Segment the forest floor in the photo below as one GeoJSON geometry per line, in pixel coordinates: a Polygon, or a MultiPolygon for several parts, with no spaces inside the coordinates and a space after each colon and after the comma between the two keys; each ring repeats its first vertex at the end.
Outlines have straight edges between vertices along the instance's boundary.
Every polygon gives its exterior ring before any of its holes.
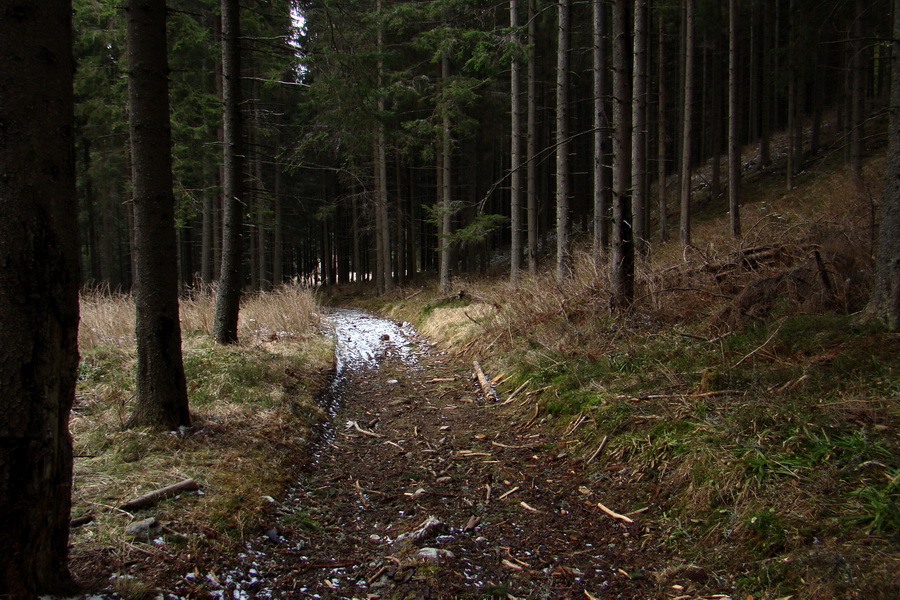
{"type": "MultiPolygon", "coordinates": [[[[292,491],[272,503],[268,526],[232,556],[172,545],[170,535],[154,543],[130,545],[141,550],[116,567],[120,580],[126,572],[144,587],[120,583],[113,588],[119,597],[234,598],[727,598],[730,583],[661,550],[659,535],[652,524],[653,506],[626,506],[618,504],[630,476],[627,464],[612,464],[588,471],[583,457],[567,451],[568,439],[518,403],[531,401],[527,394],[510,403],[484,400],[465,365],[433,347],[410,328],[355,311],[340,311],[336,314],[338,349],[337,375],[323,399],[334,415],[311,456],[284,456],[299,463],[300,475],[292,491]],[[600,504],[622,515],[614,518],[600,509],[600,504]]],[[[102,585],[112,564],[95,563],[82,574],[102,585]]]]}

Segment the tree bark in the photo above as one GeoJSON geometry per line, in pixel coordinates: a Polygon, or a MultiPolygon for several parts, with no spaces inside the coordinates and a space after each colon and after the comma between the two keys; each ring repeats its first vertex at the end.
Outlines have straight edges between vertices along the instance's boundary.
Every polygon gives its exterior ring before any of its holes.
{"type": "MultiPolygon", "coordinates": [[[[510,262],[510,282],[514,285],[518,283],[522,256],[521,239],[521,193],[522,189],[521,152],[520,62],[516,54],[511,62],[510,77],[510,123],[511,127],[510,140],[510,225],[511,239],[510,262]]],[[[518,25],[518,0],[510,0],[510,27],[515,34],[518,25]]]]}
{"type": "Polygon", "coordinates": [[[634,0],[633,75],[632,102],[632,140],[631,149],[632,155],[631,172],[633,234],[636,250],[643,255],[649,250],[649,232],[646,227],[648,221],[647,164],[646,142],[647,138],[647,24],[648,13],[647,0],[634,0]]]}
{"type": "Polygon", "coordinates": [[[12,600],[30,600],[40,593],[65,593],[70,582],[67,566],[72,475],[72,444],[69,432],[69,414],[74,399],[78,364],[77,338],[79,277],[75,182],[71,2],[58,0],[35,2],[0,0],[0,138],[0,201],[3,216],[0,222],[0,374],[0,526],[0,596],[12,600]]]}
{"type": "Polygon", "coordinates": [[[668,241],[668,216],[666,176],[667,172],[666,164],[667,156],[666,147],[667,135],[666,118],[667,88],[665,79],[666,65],[665,36],[665,20],[662,12],[660,12],[658,23],[658,67],[657,76],[658,82],[657,143],[657,167],[658,225],[660,241],[664,242],[668,241]]]}
{"type": "Polygon", "coordinates": [[[570,193],[568,156],[570,147],[568,115],[569,103],[569,56],[571,9],[571,0],[560,0],[558,7],[558,37],[556,91],[556,176],[557,246],[556,275],[559,280],[567,279],[571,274],[571,266],[569,198],[570,193]]]}
{"type": "Polygon", "coordinates": [[[729,108],[728,127],[728,189],[731,235],[736,239],[740,239],[741,233],[739,198],[740,174],[740,157],[738,137],[738,72],[737,31],[738,25],[736,0],[729,0],[729,61],[728,104],[729,108]]]}
{"type": "Polygon", "coordinates": [[[685,24],[686,32],[685,39],[684,100],[682,126],[681,179],[680,202],[680,238],[682,245],[686,247],[691,245],[691,196],[693,115],[694,61],[694,0],[685,0],[685,24]]]}
{"type": "Polygon", "coordinates": [[[900,328],[900,0],[893,0],[893,20],[890,109],[889,146],[885,169],[885,175],[878,246],[875,264],[875,280],[867,310],[868,314],[886,323],[891,330],[896,331],[900,328]]]}
{"type": "Polygon", "coordinates": [[[593,18],[593,89],[594,95],[593,118],[594,131],[593,180],[593,260],[598,267],[609,247],[609,212],[611,203],[610,198],[611,193],[607,161],[609,154],[609,116],[607,110],[607,89],[606,12],[606,3],[602,0],[592,0],[593,18]]]}
{"type": "MultiPolygon", "coordinates": [[[[439,242],[440,252],[439,286],[442,291],[448,291],[450,286],[450,275],[451,253],[450,237],[452,224],[451,171],[451,158],[452,146],[449,109],[449,93],[445,90],[443,94],[443,110],[441,136],[441,215],[440,240],[439,242]]],[[[449,84],[450,70],[449,59],[446,55],[441,58],[441,76],[445,88],[449,84]]]]}
{"type": "Polygon", "coordinates": [[[527,217],[528,243],[527,256],[529,273],[534,276],[537,272],[537,252],[538,236],[536,150],[537,142],[537,91],[536,56],[535,46],[537,39],[537,17],[536,0],[528,0],[528,54],[527,77],[527,129],[526,152],[528,162],[526,175],[527,199],[527,217]]]}
{"type": "Polygon", "coordinates": [[[631,75],[628,68],[631,63],[629,17],[631,0],[616,0],[613,4],[613,126],[614,130],[612,147],[613,163],[613,219],[611,260],[612,306],[619,308],[627,307],[633,299],[634,267],[634,247],[632,225],[631,185],[632,169],[631,161],[632,125],[631,109],[632,105],[631,75]]]}
{"type": "Polygon", "coordinates": [[[238,0],[221,0],[222,21],[223,121],[224,168],[223,172],[224,208],[222,235],[222,255],[221,272],[216,302],[214,333],[216,341],[221,344],[232,344],[238,341],[238,320],[241,292],[241,204],[244,199],[243,182],[243,156],[241,102],[240,17],[238,0]]]}
{"type": "Polygon", "coordinates": [[[137,366],[135,408],[126,425],[171,429],[191,425],[182,357],[178,299],[179,294],[169,112],[165,0],[130,0],[127,9],[129,123],[131,140],[135,229],[135,258],[136,274],[134,290],[136,317],[137,366]]]}

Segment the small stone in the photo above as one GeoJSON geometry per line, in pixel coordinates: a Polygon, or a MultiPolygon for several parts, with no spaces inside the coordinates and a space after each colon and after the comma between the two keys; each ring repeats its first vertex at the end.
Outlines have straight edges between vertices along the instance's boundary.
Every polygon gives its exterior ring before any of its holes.
{"type": "Polygon", "coordinates": [[[125,530],[125,535],[137,540],[148,541],[158,533],[161,529],[160,525],[155,517],[151,517],[146,519],[132,523],[125,530]]]}
{"type": "Polygon", "coordinates": [[[435,479],[436,483],[448,483],[452,481],[452,477],[448,476],[442,476],[435,479]]]}
{"type": "Polygon", "coordinates": [[[395,379],[392,379],[387,381],[387,384],[391,385],[395,385],[399,383],[399,380],[395,379]]]}
{"type": "Polygon", "coordinates": [[[414,555],[414,558],[423,561],[433,563],[439,563],[445,561],[454,559],[455,555],[451,552],[446,550],[428,547],[419,549],[414,555]]]}

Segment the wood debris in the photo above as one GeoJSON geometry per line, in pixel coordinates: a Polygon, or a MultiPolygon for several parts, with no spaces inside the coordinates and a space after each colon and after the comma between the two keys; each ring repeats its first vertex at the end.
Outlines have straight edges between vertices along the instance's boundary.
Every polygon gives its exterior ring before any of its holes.
{"type": "Polygon", "coordinates": [[[120,506],[119,509],[129,511],[150,507],[163,499],[176,495],[181,492],[188,491],[195,491],[199,489],[199,485],[194,479],[188,479],[173,485],[155,490],[149,493],[134,499],[120,506]]]}
{"type": "Polygon", "coordinates": [[[634,523],[633,519],[625,515],[616,512],[608,508],[601,503],[597,502],[597,507],[602,511],[608,515],[612,517],[623,521],[627,523],[634,523]]]}

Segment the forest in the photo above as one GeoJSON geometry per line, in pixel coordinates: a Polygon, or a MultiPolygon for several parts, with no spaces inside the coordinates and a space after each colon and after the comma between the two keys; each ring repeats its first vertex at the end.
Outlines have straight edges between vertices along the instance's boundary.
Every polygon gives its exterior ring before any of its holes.
{"type": "Polygon", "coordinates": [[[0,0],[0,405],[0,600],[27,600],[49,592],[75,598],[501,598],[852,599],[897,597],[900,560],[900,378],[900,2],[896,0],[573,0],[46,0],[0,0]]]}

